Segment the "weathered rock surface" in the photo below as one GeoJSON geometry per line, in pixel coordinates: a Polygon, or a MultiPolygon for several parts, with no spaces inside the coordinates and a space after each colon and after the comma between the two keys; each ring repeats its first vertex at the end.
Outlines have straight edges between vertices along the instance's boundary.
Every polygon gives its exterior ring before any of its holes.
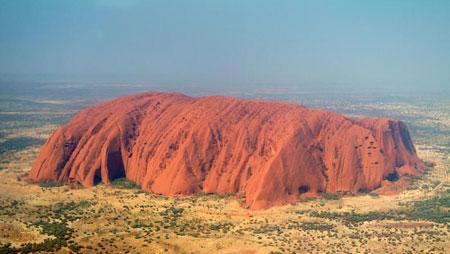
{"type": "Polygon", "coordinates": [[[323,192],[354,192],[377,189],[387,182],[391,185],[398,179],[408,175],[421,173],[424,165],[417,156],[407,128],[401,121],[381,118],[350,119],[337,114],[315,109],[309,109],[292,103],[238,99],[218,96],[194,98],[180,94],[166,93],[142,93],[104,102],[81,111],[68,123],[56,130],[43,147],[30,172],[30,178],[37,181],[53,181],[78,182],[85,186],[92,186],[100,182],[107,183],[118,177],[125,177],[139,184],[143,190],[168,195],[190,195],[198,192],[219,193],[234,193],[245,198],[247,207],[258,209],[288,203],[304,196],[313,195],[323,192]]]}

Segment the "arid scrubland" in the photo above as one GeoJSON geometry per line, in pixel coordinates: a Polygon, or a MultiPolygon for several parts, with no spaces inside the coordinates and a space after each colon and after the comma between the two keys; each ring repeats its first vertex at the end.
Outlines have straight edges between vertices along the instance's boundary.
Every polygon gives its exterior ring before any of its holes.
{"type": "MultiPolygon", "coordinates": [[[[450,193],[449,168],[450,164],[448,126],[442,122],[442,114],[428,114],[420,107],[412,107],[407,105],[401,108],[394,107],[387,115],[399,114],[399,118],[407,120],[420,158],[427,162],[428,170],[423,176],[414,178],[409,188],[398,195],[384,196],[373,192],[354,195],[325,195],[321,198],[303,200],[295,204],[255,211],[242,208],[239,198],[228,195],[201,195],[173,198],[143,192],[135,184],[120,178],[109,185],[97,185],[91,188],[55,183],[31,183],[26,180],[26,176],[45,138],[62,122],[66,122],[73,109],[68,106],[61,110],[62,118],[39,112],[31,116],[24,114],[27,110],[12,108],[10,112],[0,112],[2,131],[0,137],[0,253],[56,252],[61,253],[277,253],[447,253],[450,248],[450,193]],[[413,108],[414,112],[404,111],[408,107],[413,108]]],[[[376,105],[360,112],[351,105],[337,105],[332,109],[351,115],[381,115],[389,109],[386,105],[376,105]]],[[[448,105],[438,109],[444,112],[448,110],[448,105]]]]}
{"type": "Polygon", "coordinates": [[[296,204],[259,211],[253,211],[242,208],[235,197],[224,195],[199,195],[192,197],[171,198],[142,192],[133,183],[120,179],[109,185],[98,185],[89,189],[55,183],[39,184],[28,183],[24,178],[38,149],[34,147],[9,155],[15,159],[2,165],[3,169],[0,173],[0,241],[2,245],[0,253],[28,252],[41,251],[65,253],[69,252],[92,253],[212,253],[321,253],[325,252],[332,253],[445,253],[450,246],[449,214],[450,204],[450,186],[448,180],[437,184],[436,179],[444,179],[446,161],[441,161],[437,155],[428,151],[419,150],[419,154],[427,154],[430,159],[435,156],[436,165],[423,177],[416,179],[411,189],[395,196],[382,196],[372,193],[364,193],[354,196],[327,195],[320,199],[305,200],[296,204]]]}

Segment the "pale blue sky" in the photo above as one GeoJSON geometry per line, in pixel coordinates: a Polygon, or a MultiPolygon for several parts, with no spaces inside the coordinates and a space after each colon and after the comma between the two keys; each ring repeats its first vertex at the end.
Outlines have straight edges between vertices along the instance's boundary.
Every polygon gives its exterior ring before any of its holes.
{"type": "Polygon", "coordinates": [[[226,0],[134,1],[100,0],[95,1],[43,0],[0,0],[0,73],[22,75],[47,75],[116,81],[137,81],[162,84],[192,84],[205,86],[246,85],[264,84],[286,86],[349,86],[365,88],[394,87],[409,89],[444,89],[450,87],[450,1],[405,1],[399,0],[375,1],[240,1],[226,0]]]}

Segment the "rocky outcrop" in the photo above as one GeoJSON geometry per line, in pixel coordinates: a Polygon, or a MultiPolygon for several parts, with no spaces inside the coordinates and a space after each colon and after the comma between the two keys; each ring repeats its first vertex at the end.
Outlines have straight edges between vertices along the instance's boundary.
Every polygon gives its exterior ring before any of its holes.
{"type": "Polygon", "coordinates": [[[385,182],[393,183],[407,174],[420,174],[424,164],[418,159],[406,125],[400,121],[382,118],[351,119],[334,113],[303,107],[292,103],[239,99],[216,96],[195,98],[173,93],[143,93],[124,97],[96,105],[81,111],[68,123],[56,130],[43,147],[28,176],[35,181],[51,181],[78,182],[85,186],[92,186],[100,182],[107,183],[118,177],[125,177],[137,183],[146,191],[168,195],[190,195],[198,192],[219,193],[232,193],[245,198],[246,205],[254,210],[287,203],[309,195],[316,195],[322,192],[354,192],[377,189],[385,182]]]}

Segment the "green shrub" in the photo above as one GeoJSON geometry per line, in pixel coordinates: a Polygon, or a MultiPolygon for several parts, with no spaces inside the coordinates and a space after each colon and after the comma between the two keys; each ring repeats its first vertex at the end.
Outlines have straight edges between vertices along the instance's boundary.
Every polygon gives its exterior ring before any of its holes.
{"type": "Polygon", "coordinates": [[[305,223],[300,224],[300,228],[301,228],[304,230],[312,230],[323,231],[327,231],[334,230],[335,228],[335,226],[331,224],[323,223],[307,222],[303,222],[305,223]]]}
{"type": "Polygon", "coordinates": [[[394,220],[426,220],[441,223],[450,223],[450,213],[447,211],[450,207],[450,196],[445,195],[443,196],[439,196],[424,200],[416,201],[412,202],[410,207],[408,209],[395,211],[381,212],[372,211],[372,212],[365,213],[343,212],[344,213],[336,212],[325,212],[327,211],[320,212],[314,211],[310,212],[310,216],[331,219],[338,219],[350,224],[358,224],[367,221],[391,219],[394,220]]]}
{"type": "Polygon", "coordinates": [[[50,182],[39,182],[39,186],[43,188],[47,188],[60,187],[64,185],[64,183],[60,182],[52,181],[48,181],[50,182]]]}
{"type": "Polygon", "coordinates": [[[326,211],[320,212],[314,211],[309,214],[314,217],[315,217],[331,219],[338,219],[350,224],[356,224],[361,223],[367,221],[379,220],[390,219],[394,219],[398,217],[396,215],[379,212],[370,212],[361,214],[352,212],[342,212],[344,213],[336,212],[324,212],[326,211]]]}
{"type": "Polygon", "coordinates": [[[129,180],[125,178],[116,178],[118,179],[114,179],[111,183],[111,186],[118,188],[127,189],[140,189],[140,186],[134,182],[129,180]]]}
{"type": "Polygon", "coordinates": [[[450,207],[450,196],[445,195],[443,196],[439,196],[431,198],[426,200],[416,201],[412,203],[412,210],[407,213],[407,218],[413,220],[428,220],[440,223],[450,223],[450,213],[448,210],[450,207]]]}
{"type": "Polygon", "coordinates": [[[322,193],[321,196],[323,199],[330,200],[337,200],[341,199],[341,196],[339,194],[335,193],[322,193]]]}
{"type": "Polygon", "coordinates": [[[379,196],[379,194],[374,192],[369,192],[368,195],[374,198],[378,198],[379,196]]]}
{"type": "Polygon", "coordinates": [[[30,146],[39,145],[40,145],[44,144],[45,140],[44,139],[40,139],[29,137],[19,137],[15,138],[12,138],[0,143],[0,153],[4,153],[8,151],[15,151],[24,149],[30,146]]]}

